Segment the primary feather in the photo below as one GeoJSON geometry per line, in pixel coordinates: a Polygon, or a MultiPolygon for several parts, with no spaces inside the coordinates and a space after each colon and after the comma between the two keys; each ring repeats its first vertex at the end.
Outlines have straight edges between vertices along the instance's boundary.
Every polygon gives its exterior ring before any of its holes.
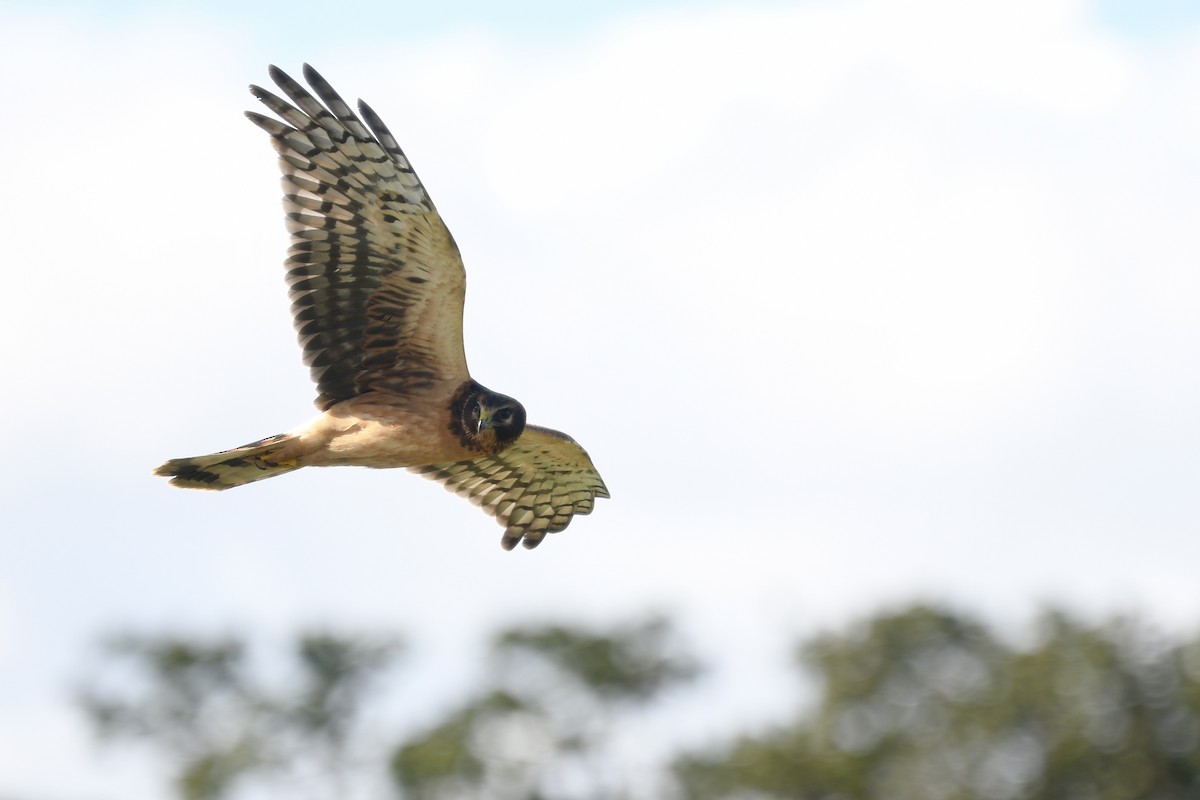
{"type": "Polygon", "coordinates": [[[247,111],[249,119],[269,134],[279,156],[287,227],[291,235],[286,276],[297,335],[317,389],[318,418],[294,430],[231,451],[168,461],[155,472],[186,488],[226,489],[308,466],[358,465],[383,468],[406,467],[441,482],[481,506],[506,528],[501,545],[510,550],[519,540],[532,549],[547,533],[564,529],[574,515],[590,513],[595,498],[610,496],[586,452],[566,434],[525,424],[524,406],[477,384],[468,372],[461,333],[466,276],[458,248],[403,151],[377,115],[361,101],[358,106],[366,124],[317,72],[305,64],[304,76],[315,95],[273,65],[268,73],[287,99],[255,85],[250,90],[277,118],[247,111]]]}

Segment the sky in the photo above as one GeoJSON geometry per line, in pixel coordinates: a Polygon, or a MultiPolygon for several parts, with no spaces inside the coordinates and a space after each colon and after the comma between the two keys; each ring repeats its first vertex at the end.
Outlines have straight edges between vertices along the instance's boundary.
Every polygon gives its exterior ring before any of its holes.
{"type": "Polygon", "coordinates": [[[1200,12],[1194,3],[1062,0],[721,2],[696,3],[460,4],[357,3],[358,19],[323,4],[6,3],[0,37],[0,147],[9,154],[0,214],[11,292],[0,326],[4,339],[6,452],[0,484],[0,798],[160,798],[161,775],[145,756],[97,750],[71,700],[100,636],[113,630],[239,632],[276,641],[310,625],[405,632],[414,647],[405,691],[426,718],[478,667],[478,639],[495,625],[563,619],[608,623],[653,609],[676,614],[695,647],[721,664],[683,720],[697,739],[779,712],[791,690],[786,663],[794,639],[901,601],[939,600],[1015,627],[1048,602],[1088,616],[1134,611],[1173,631],[1200,626],[1200,376],[1200,238],[1200,12]],[[523,402],[532,422],[567,431],[587,448],[613,495],[532,552],[502,552],[499,527],[473,507],[405,471],[308,470],[222,494],[176,491],[150,473],[165,458],[212,452],[291,428],[313,415],[313,391],[293,336],[280,267],[286,245],[273,150],[242,114],[271,62],[293,73],[309,61],[346,97],[365,97],[398,137],[460,245],[469,275],[464,338],[474,378],[523,402]]]}

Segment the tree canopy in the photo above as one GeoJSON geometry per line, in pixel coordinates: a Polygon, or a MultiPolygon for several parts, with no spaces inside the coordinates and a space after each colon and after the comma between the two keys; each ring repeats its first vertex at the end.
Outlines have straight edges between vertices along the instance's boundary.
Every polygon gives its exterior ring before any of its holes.
{"type": "Polygon", "coordinates": [[[361,731],[362,710],[391,686],[382,679],[401,653],[398,636],[301,635],[292,649],[294,681],[270,683],[255,676],[245,640],[122,636],[102,649],[103,674],[82,693],[82,705],[100,736],[111,741],[143,740],[173,767],[176,795],[184,800],[234,798],[244,784],[304,786],[310,797],[345,797],[346,782],[369,772],[394,796],[408,800],[590,800],[646,797],[708,800],[1171,800],[1200,797],[1200,639],[1167,638],[1134,617],[1091,626],[1058,611],[1046,611],[1025,643],[1016,645],[976,619],[944,609],[916,606],[875,616],[796,644],[797,677],[815,688],[814,701],[796,708],[786,724],[731,734],[726,743],[704,752],[680,752],[650,781],[634,780],[612,743],[622,721],[676,693],[702,703],[704,688],[693,680],[706,669],[665,616],[648,617],[603,629],[564,624],[513,627],[493,634],[479,681],[428,726],[370,743],[361,731]]]}
{"type": "Polygon", "coordinates": [[[798,662],[820,686],[818,703],[785,727],[741,737],[717,754],[683,756],[675,767],[688,798],[848,798],[902,800],[1133,800],[1138,797],[1168,800],[1200,797],[1200,642],[1171,643],[1131,618],[1092,629],[1056,611],[1043,615],[1034,645],[1022,649],[1005,644],[980,623],[943,611],[920,606],[898,613],[881,615],[845,631],[820,636],[798,648],[798,662]]]}

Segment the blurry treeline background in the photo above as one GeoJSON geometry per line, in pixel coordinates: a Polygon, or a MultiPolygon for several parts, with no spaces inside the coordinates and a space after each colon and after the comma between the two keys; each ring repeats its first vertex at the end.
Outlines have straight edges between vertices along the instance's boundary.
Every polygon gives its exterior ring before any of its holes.
{"type": "Polygon", "coordinates": [[[672,739],[671,709],[704,700],[705,663],[667,615],[646,616],[602,629],[578,624],[529,625],[496,631],[487,646],[486,669],[441,716],[414,727],[403,720],[406,647],[402,632],[369,635],[335,631],[302,634],[279,653],[243,639],[131,634],[113,635],[102,644],[79,689],[79,702],[104,746],[146,748],[162,761],[166,795],[189,800],[255,797],[555,800],[659,798],[853,800],[1170,800],[1200,797],[1200,637],[1167,636],[1137,617],[1115,618],[1098,626],[1050,608],[1023,637],[1012,637],[968,614],[942,607],[917,605],[887,611],[795,643],[793,664],[803,700],[773,723],[731,730],[722,740],[669,748],[629,733],[649,714],[663,718],[650,738],[672,739]]]}

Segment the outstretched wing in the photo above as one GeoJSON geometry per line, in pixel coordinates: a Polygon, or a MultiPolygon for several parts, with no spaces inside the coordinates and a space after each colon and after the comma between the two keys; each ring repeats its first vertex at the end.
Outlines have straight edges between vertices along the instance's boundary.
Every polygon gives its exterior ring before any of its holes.
{"type": "Polygon", "coordinates": [[[366,103],[358,102],[366,126],[318,73],[305,64],[304,76],[321,101],[278,68],[270,67],[270,75],[292,104],[255,85],[250,91],[283,121],[247,111],[248,118],[269,133],[280,158],[287,224],[291,235],[287,277],[295,327],[319,394],[315,404],[321,409],[372,390],[408,396],[437,385],[456,386],[469,378],[462,342],[462,314],[466,277],[456,244],[394,137],[366,103]]]}
{"type": "Polygon", "coordinates": [[[506,527],[500,545],[511,550],[520,540],[529,550],[537,546],[546,534],[566,529],[574,514],[590,514],[596,497],[609,497],[608,490],[584,449],[568,436],[557,431],[527,425],[520,439],[498,454],[449,464],[414,467],[409,469],[443,483],[447,489],[470,500],[506,527]]]}

